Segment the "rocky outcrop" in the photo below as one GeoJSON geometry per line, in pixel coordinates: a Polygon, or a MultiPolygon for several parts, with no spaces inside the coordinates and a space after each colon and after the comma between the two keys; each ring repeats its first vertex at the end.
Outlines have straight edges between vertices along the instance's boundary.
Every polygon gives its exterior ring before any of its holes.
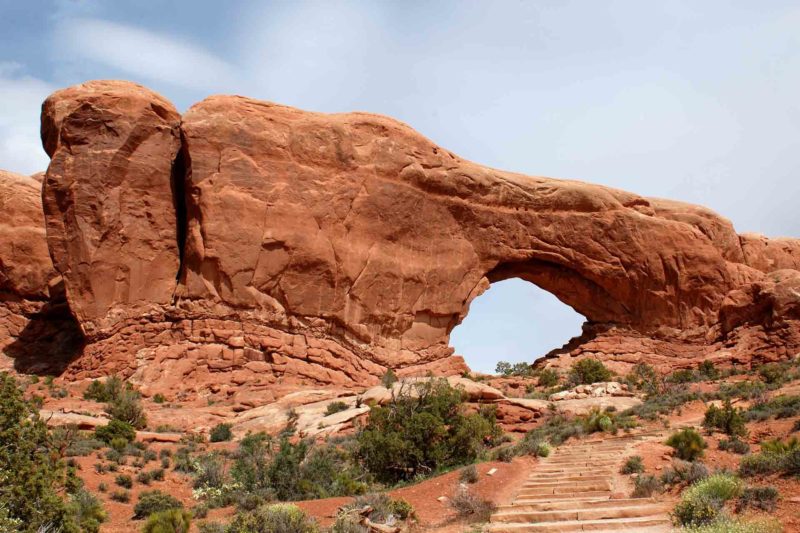
{"type": "Polygon", "coordinates": [[[63,294],[63,285],[51,261],[45,236],[45,225],[41,201],[41,183],[36,178],[0,171],[0,210],[3,214],[0,224],[0,352],[14,358],[0,357],[0,368],[6,369],[13,366],[21,371],[60,372],[73,357],[82,340],[76,324],[70,315],[63,294]]]}
{"type": "Polygon", "coordinates": [[[547,359],[549,365],[566,365],[581,357],[602,357],[621,367],[646,359],[664,369],[694,363],[698,358],[739,359],[784,357],[800,350],[790,274],[775,274],[779,269],[797,271],[800,257],[799,241],[736,235],[732,223],[707,209],[574,181],[524,176],[477,165],[441,148],[399,121],[364,113],[325,115],[240,97],[215,96],[196,104],[181,118],[165,99],[138,85],[122,82],[92,82],[54,93],[43,106],[42,139],[52,159],[43,188],[49,249],[57,272],[63,277],[67,300],[88,341],[82,355],[69,369],[74,377],[119,370],[154,388],[195,391],[297,383],[372,384],[389,367],[401,374],[459,374],[465,367],[448,345],[449,332],[466,316],[470,302],[493,282],[516,276],[546,289],[587,318],[584,334],[547,359]]]}
{"type": "Polygon", "coordinates": [[[48,243],[56,269],[64,279],[70,307],[88,338],[100,338],[129,319],[160,311],[172,301],[179,264],[179,235],[172,179],[173,169],[180,145],[179,115],[171,103],[146,88],[130,83],[95,81],[58,91],[44,102],[42,112],[42,141],[51,160],[44,182],[43,197],[48,243]]]}

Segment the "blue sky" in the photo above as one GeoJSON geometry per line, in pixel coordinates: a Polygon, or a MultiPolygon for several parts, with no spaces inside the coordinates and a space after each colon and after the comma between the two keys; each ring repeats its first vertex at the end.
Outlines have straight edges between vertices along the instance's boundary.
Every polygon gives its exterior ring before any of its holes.
{"type": "MultiPolygon", "coordinates": [[[[143,83],[171,99],[181,111],[210,93],[236,93],[318,111],[364,110],[395,116],[461,156],[491,166],[537,175],[581,179],[653,196],[668,197],[707,205],[732,219],[739,232],[800,236],[800,179],[800,3],[788,1],[520,1],[224,2],[192,1],[0,0],[0,168],[28,174],[45,168],[47,161],[37,138],[40,101],[54,89],[95,78],[123,78],[143,83]]],[[[530,360],[579,333],[580,318],[547,294],[519,281],[495,285],[474,303],[466,324],[454,332],[453,345],[479,370],[492,370],[497,359],[530,360]]]]}

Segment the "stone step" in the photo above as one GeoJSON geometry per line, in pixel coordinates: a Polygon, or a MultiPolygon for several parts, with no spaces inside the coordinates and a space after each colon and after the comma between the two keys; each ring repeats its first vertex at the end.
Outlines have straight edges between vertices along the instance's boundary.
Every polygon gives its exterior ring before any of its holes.
{"type": "Polygon", "coordinates": [[[625,507],[638,506],[658,502],[651,498],[629,498],[619,499],[597,498],[587,498],[583,499],[561,500],[541,501],[534,503],[515,503],[498,506],[497,512],[524,511],[545,511],[578,508],[578,507],[586,509],[597,507],[606,507],[610,506],[619,507],[625,507]]]}
{"type": "Polygon", "coordinates": [[[585,531],[601,532],[606,531],[634,531],[638,532],[671,531],[671,524],[669,518],[661,514],[656,515],[628,518],[619,518],[603,520],[577,520],[530,523],[490,523],[487,530],[496,533],[513,533],[533,531],[555,533],[585,531]]]}
{"type": "Polygon", "coordinates": [[[574,497],[580,497],[603,496],[609,497],[611,493],[610,489],[602,490],[591,490],[569,489],[565,491],[540,490],[535,489],[531,490],[523,490],[519,492],[516,499],[521,500],[531,500],[566,499],[574,497]]]}
{"type": "Polygon", "coordinates": [[[535,481],[530,481],[523,483],[522,487],[524,490],[535,489],[553,489],[562,487],[567,488],[584,488],[591,490],[610,488],[610,481],[607,477],[606,479],[578,481],[547,481],[543,482],[535,481]]]}
{"type": "Polygon", "coordinates": [[[578,507],[568,509],[533,511],[508,511],[498,512],[492,515],[491,522],[519,523],[528,522],[538,523],[542,522],[602,520],[624,518],[632,518],[655,515],[661,513],[667,513],[670,508],[669,504],[650,502],[629,506],[616,506],[614,500],[608,500],[605,506],[592,506],[585,508],[578,507]]]}
{"type": "Polygon", "coordinates": [[[545,465],[536,469],[535,473],[550,474],[581,474],[579,473],[596,474],[601,473],[603,474],[614,475],[619,469],[618,465],[603,467],[592,468],[587,466],[567,466],[545,465]]]}
{"type": "Polygon", "coordinates": [[[561,460],[544,461],[540,464],[543,466],[572,467],[591,467],[612,466],[619,463],[621,459],[616,459],[600,460],[600,461],[569,459],[571,460],[561,460]]]}
{"type": "Polygon", "coordinates": [[[526,482],[553,482],[592,481],[611,479],[613,475],[603,474],[595,474],[588,472],[584,475],[578,474],[565,474],[543,475],[531,475],[526,482]]]}

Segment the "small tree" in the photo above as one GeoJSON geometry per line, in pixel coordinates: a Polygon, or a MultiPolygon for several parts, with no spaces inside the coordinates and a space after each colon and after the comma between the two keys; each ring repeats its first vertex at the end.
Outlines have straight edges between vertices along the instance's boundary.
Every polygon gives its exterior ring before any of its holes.
{"type": "Polygon", "coordinates": [[[740,409],[732,407],[730,400],[726,398],[721,409],[712,404],[707,409],[705,413],[703,425],[707,430],[716,429],[728,435],[736,437],[747,435],[744,418],[740,409]]]}
{"type": "Polygon", "coordinates": [[[388,368],[382,377],[381,382],[384,387],[390,390],[398,380],[397,376],[392,368],[388,368]]]}
{"type": "Polygon", "coordinates": [[[610,380],[612,376],[612,372],[599,360],[590,358],[585,358],[577,362],[570,370],[569,377],[570,383],[574,385],[585,384],[590,384],[598,382],[604,382],[610,380]]]}

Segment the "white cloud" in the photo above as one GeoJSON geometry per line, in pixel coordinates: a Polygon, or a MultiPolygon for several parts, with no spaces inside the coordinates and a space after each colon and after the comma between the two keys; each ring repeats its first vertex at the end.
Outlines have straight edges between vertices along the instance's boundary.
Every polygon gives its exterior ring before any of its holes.
{"type": "Polygon", "coordinates": [[[238,74],[233,66],[202,48],[175,38],[144,29],[93,18],[74,18],[61,21],[55,35],[55,41],[65,57],[91,61],[152,82],[161,82],[184,88],[211,92],[237,85],[238,74]]]}
{"type": "Polygon", "coordinates": [[[3,111],[0,115],[0,168],[24,174],[30,174],[45,170],[49,160],[41,145],[39,134],[39,120],[42,101],[54,90],[53,86],[41,80],[22,74],[20,64],[0,61],[0,99],[3,103],[3,111]]]}

